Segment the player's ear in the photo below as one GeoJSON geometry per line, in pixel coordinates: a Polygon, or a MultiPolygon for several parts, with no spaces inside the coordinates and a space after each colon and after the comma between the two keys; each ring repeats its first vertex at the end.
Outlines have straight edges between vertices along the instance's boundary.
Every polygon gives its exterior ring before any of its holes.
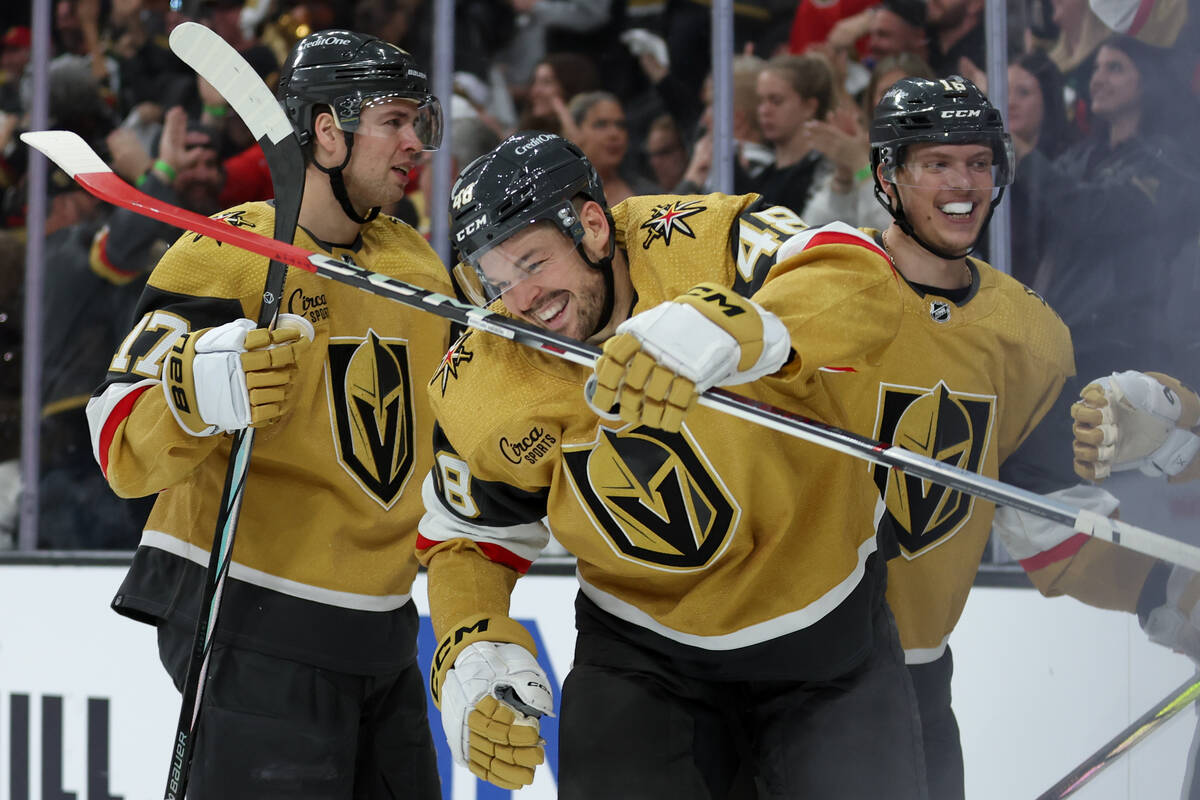
{"type": "Polygon", "coordinates": [[[344,154],[345,141],[343,133],[337,126],[332,113],[327,110],[315,113],[313,122],[314,140],[314,157],[322,153],[321,163],[325,164],[336,157],[340,159],[344,154]]]}
{"type": "Polygon", "coordinates": [[[584,229],[584,236],[582,243],[587,253],[595,259],[608,255],[610,236],[610,226],[608,217],[603,207],[595,201],[588,200],[583,203],[578,212],[581,223],[584,229]]]}
{"type": "Polygon", "coordinates": [[[879,183],[888,198],[894,201],[896,194],[895,184],[885,177],[885,167],[882,163],[876,166],[876,174],[879,180],[879,183]]]}

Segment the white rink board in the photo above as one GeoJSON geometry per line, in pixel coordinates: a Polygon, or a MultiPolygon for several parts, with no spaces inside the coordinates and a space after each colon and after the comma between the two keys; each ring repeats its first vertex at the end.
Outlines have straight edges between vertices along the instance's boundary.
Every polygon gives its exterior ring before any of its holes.
{"type": "MultiPolygon", "coordinates": [[[[161,797],[179,699],[158,662],[152,629],[120,618],[107,605],[125,570],[120,567],[0,566],[0,799],[29,800],[43,797],[43,762],[62,761],[60,789],[82,800],[103,800],[102,787],[112,799],[149,800],[161,797]],[[93,710],[108,706],[108,735],[92,734],[93,762],[106,741],[108,774],[88,785],[88,701],[93,710]],[[12,795],[12,744],[23,736],[28,743],[28,796],[12,795]],[[43,754],[43,707],[53,733],[61,720],[61,746],[43,754]],[[13,705],[29,707],[29,723],[14,730],[13,705]]],[[[952,643],[956,656],[954,694],[963,736],[969,800],[1010,800],[1035,797],[1189,675],[1190,661],[1147,643],[1130,616],[1090,609],[1071,599],[1046,600],[1029,590],[976,588],[952,643]]],[[[1076,794],[1082,800],[1172,800],[1177,797],[1195,717],[1190,711],[1076,794]]],[[[571,663],[574,578],[531,576],[521,580],[512,605],[515,617],[535,621],[556,678],[561,681],[571,663]]],[[[446,800],[506,798],[510,793],[476,784],[464,770],[456,770],[446,789],[446,800]]],[[[518,794],[527,800],[555,797],[552,771],[541,768],[536,784],[518,794]]],[[[418,605],[424,606],[424,581],[417,585],[418,605]]]]}

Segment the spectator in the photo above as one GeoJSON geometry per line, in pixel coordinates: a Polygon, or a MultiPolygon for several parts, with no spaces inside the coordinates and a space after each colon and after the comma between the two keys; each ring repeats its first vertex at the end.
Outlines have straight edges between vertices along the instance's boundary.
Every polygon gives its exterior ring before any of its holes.
{"type": "Polygon", "coordinates": [[[813,146],[829,158],[834,167],[815,191],[804,211],[804,220],[810,225],[821,225],[838,220],[856,226],[882,230],[891,224],[892,216],[876,197],[874,181],[870,169],[870,144],[862,120],[870,118],[882,97],[896,81],[906,77],[935,78],[933,71],[925,61],[910,53],[901,53],[884,57],[875,66],[863,98],[862,116],[837,113],[832,120],[813,120],[805,124],[813,146]]]}
{"type": "Polygon", "coordinates": [[[1058,30],[1058,35],[1049,50],[1049,55],[1064,76],[1064,82],[1068,92],[1067,101],[1071,117],[1081,132],[1087,132],[1086,114],[1089,103],[1089,84],[1093,71],[1094,54],[1098,46],[1112,33],[1089,7],[1088,0],[1051,0],[1053,9],[1052,19],[1058,30]]]}
{"type": "Polygon", "coordinates": [[[751,190],[760,193],[767,203],[786,206],[801,216],[821,172],[830,168],[829,162],[810,143],[804,124],[813,119],[824,119],[832,107],[834,95],[832,70],[824,57],[812,53],[799,56],[790,55],[778,56],[769,61],[758,76],[758,119],[765,140],[774,150],[774,163],[767,167],[751,183],[751,190]]]}
{"type": "Polygon", "coordinates": [[[25,76],[31,53],[31,30],[25,26],[14,26],[6,31],[0,41],[0,112],[17,113],[21,112],[21,97],[20,84],[25,76]]]}
{"type": "MultiPolygon", "coordinates": [[[[985,64],[986,40],[983,21],[984,0],[929,0],[926,12],[926,17],[929,34],[929,63],[939,77],[946,77],[960,70],[960,59],[965,57],[977,64],[985,64]]],[[[1064,0],[1068,2],[1086,2],[1086,0],[1064,0]]]]}
{"type": "Polygon", "coordinates": [[[885,58],[906,53],[924,60],[928,59],[928,39],[926,33],[926,4],[917,0],[883,0],[873,11],[870,22],[868,45],[869,54],[875,65],[885,58]]]}
{"type": "Polygon", "coordinates": [[[23,233],[10,230],[0,230],[0,550],[15,547],[18,525],[21,478],[20,474],[22,379],[21,353],[23,314],[23,288],[25,245],[23,233]]]}
{"type": "MultiPolygon", "coordinates": [[[[750,55],[740,55],[733,58],[732,113],[732,135],[736,149],[734,167],[734,190],[739,193],[750,192],[752,183],[774,160],[774,153],[766,143],[758,119],[758,101],[757,90],[758,78],[766,63],[763,59],[750,55]]],[[[702,97],[705,105],[699,121],[699,134],[682,181],[674,188],[677,193],[706,193],[717,190],[711,176],[712,148],[712,83],[710,75],[705,81],[702,97]]]]}
{"type": "Polygon", "coordinates": [[[106,270],[103,264],[91,264],[92,246],[107,213],[104,207],[65,174],[54,169],[48,182],[50,195],[46,221],[45,278],[42,381],[41,472],[39,479],[39,547],[55,549],[135,549],[152,501],[118,499],[96,467],[84,409],[93,386],[102,378],[106,365],[129,329],[130,318],[145,278],[132,282],[129,276],[106,270]]]}
{"type": "Polygon", "coordinates": [[[658,191],[665,193],[672,191],[680,182],[688,165],[688,152],[684,144],[683,138],[673,118],[668,114],[662,114],[653,121],[645,145],[644,154],[658,191]]]}
{"type": "Polygon", "coordinates": [[[561,134],[565,120],[570,118],[565,106],[578,94],[595,91],[600,88],[599,74],[593,61],[585,55],[577,53],[553,53],[548,55],[534,68],[532,81],[526,94],[526,107],[520,119],[519,128],[529,130],[541,130],[561,134]]]}
{"type": "MultiPolygon", "coordinates": [[[[1070,327],[1076,350],[1077,373],[1086,376],[1103,375],[1157,359],[1155,363],[1168,362],[1178,343],[1172,331],[1162,331],[1162,290],[1169,285],[1167,266],[1196,235],[1199,226],[1190,204],[1200,190],[1200,178],[1192,152],[1175,137],[1175,130],[1195,132],[1195,119],[1179,118],[1190,106],[1187,91],[1171,86],[1164,68],[1165,52],[1126,36],[1113,36],[1098,48],[1091,82],[1093,131],[1053,161],[1037,148],[1022,153],[1012,203],[1042,203],[1055,210],[1055,221],[1034,283],[1070,327]]],[[[1191,374],[1195,365],[1187,365],[1183,374],[1191,374]]]]}
{"type": "Polygon", "coordinates": [[[625,112],[616,96],[603,90],[578,95],[571,101],[569,109],[575,129],[570,137],[588,157],[599,174],[604,186],[606,195],[614,203],[636,194],[652,194],[656,189],[651,182],[640,176],[627,177],[623,172],[622,167],[629,141],[626,126],[625,112]]]}

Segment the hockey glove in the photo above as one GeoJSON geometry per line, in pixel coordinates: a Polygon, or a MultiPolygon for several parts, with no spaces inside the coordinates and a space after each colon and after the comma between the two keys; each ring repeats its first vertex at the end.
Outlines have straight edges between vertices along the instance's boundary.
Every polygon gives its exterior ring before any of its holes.
{"type": "Polygon", "coordinates": [[[250,319],[239,319],[219,326],[186,333],[176,340],[167,356],[162,382],[168,405],[180,426],[193,436],[206,436],[268,425],[281,417],[289,387],[297,371],[297,365],[315,334],[309,321],[294,315],[282,314],[274,330],[260,329],[250,319]]]}
{"type": "Polygon", "coordinates": [[[1157,373],[1126,371],[1092,381],[1081,392],[1081,399],[1072,406],[1075,470],[1080,476],[1090,480],[1101,480],[1115,471],[1137,469],[1152,477],[1173,477],[1187,468],[1200,451],[1200,438],[1189,431],[1200,419],[1200,397],[1173,378],[1157,373]]]}
{"type": "Polygon", "coordinates": [[[514,790],[533,782],[534,768],[544,760],[544,743],[539,734],[539,718],[554,709],[548,679],[531,653],[519,644],[475,641],[462,648],[442,682],[441,691],[442,722],[454,761],[468,767],[476,776],[502,788],[514,790]]]}
{"type": "Polygon", "coordinates": [[[694,406],[700,393],[712,387],[747,383],[778,371],[787,361],[791,352],[790,336],[780,318],[724,286],[703,282],[679,297],[634,316],[617,326],[617,335],[607,341],[593,371],[591,405],[604,411],[619,403],[619,416],[627,422],[647,425],[674,432],[680,429],[685,414],[694,406]]]}
{"type": "Polygon", "coordinates": [[[1200,609],[1196,608],[1200,600],[1200,577],[1195,572],[1180,566],[1173,566],[1166,582],[1166,603],[1151,610],[1142,626],[1151,641],[1187,655],[1200,665],[1200,609]]]}

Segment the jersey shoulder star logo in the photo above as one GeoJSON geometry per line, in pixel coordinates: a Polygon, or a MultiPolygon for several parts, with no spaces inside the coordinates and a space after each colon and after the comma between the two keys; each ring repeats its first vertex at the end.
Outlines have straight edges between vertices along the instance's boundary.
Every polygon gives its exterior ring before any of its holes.
{"type": "Polygon", "coordinates": [[[654,207],[651,212],[651,217],[639,227],[648,232],[642,247],[647,250],[654,241],[661,238],[666,246],[670,245],[672,236],[675,231],[694,239],[696,235],[685,218],[707,210],[698,200],[675,201],[654,207]]]}

